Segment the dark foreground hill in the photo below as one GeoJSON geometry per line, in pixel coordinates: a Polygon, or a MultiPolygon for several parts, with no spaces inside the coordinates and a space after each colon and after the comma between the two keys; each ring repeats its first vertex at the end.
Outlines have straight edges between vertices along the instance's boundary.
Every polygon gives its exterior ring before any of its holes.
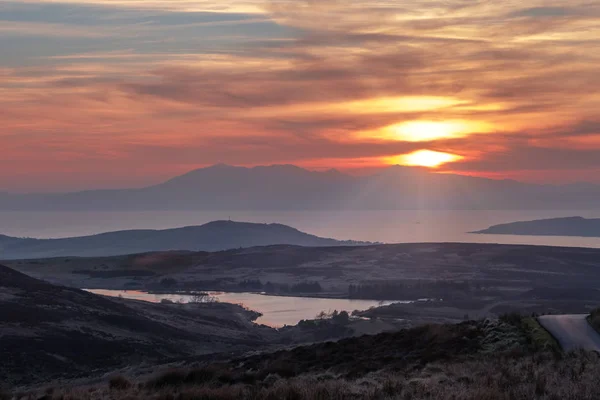
{"type": "Polygon", "coordinates": [[[536,399],[595,399],[600,387],[597,375],[600,371],[598,355],[594,353],[578,353],[562,354],[555,341],[533,318],[510,315],[496,320],[470,321],[455,325],[430,325],[373,336],[366,336],[266,353],[227,359],[217,362],[193,361],[177,368],[155,367],[149,375],[128,372],[91,383],[57,387],[46,391],[49,399],[97,399],[130,400],[154,398],[159,399],[198,399],[243,400],[274,399],[323,400],[359,399],[374,400],[403,399],[475,400],[536,399]]]}
{"type": "Polygon", "coordinates": [[[5,385],[47,380],[64,376],[86,376],[95,371],[148,361],[154,361],[186,355],[210,353],[234,349],[249,349],[264,344],[273,332],[269,328],[257,326],[250,321],[256,315],[236,305],[215,303],[203,304],[156,304],[118,299],[113,300],[76,289],[52,285],[30,277],[0,265],[0,382],[5,385]]]}
{"type": "Polygon", "coordinates": [[[95,257],[141,253],[156,251],[185,250],[194,251],[218,251],[227,249],[282,244],[317,247],[322,246],[335,246],[360,243],[349,241],[341,241],[314,236],[282,224],[264,224],[227,221],[214,221],[204,225],[162,230],[130,230],[106,233],[88,236],[57,239],[37,239],[9,237],[0,235],[0,259],[42,258],[72,256],[95,257]]]}
{"type": "Polygon", "coordinates": [[[600,237],[600,219],[587,219],[580,217],[568,217],[564,218],[557,218],[528,221],[524,221],[495,225],[488,228],[474,233],[485,234],[531,235],[544,236],[567,236],[590,237],[600,237]]]}

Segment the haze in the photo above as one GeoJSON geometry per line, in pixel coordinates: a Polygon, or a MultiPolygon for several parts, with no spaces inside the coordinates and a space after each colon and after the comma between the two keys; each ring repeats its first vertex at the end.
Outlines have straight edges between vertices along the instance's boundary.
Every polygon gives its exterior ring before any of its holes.
{"type": "Polygon", "coordinates": [[[12,192],[65,191],[94,188],[140,187],[219,162],[243,166],[289,163],[313,170],[335,168],[360,176],[393,164],[422,165],[438,171],[542,183],[600,182],[600,126],[597,115],[600,103],[599,57],[600,4],[581,1],[478,2],[464,1],[287,1],[233,0],[229,1],[77,0],[0,0],[0,148],[0,189],[12,192]]]}

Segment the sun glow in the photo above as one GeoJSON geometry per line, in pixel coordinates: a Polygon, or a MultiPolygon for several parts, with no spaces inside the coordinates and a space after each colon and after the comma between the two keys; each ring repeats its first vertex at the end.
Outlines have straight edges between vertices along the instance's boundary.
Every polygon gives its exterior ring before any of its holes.
{"type": "Polygon", "coordinates": [[[490,130],[486,123],[455,120],[450,121],[409,121],[384,128],[388,136],[393,139],[413,142],[428,141],[447,138],[461,138],[473,133],[482,133],[490,130]]]}
{"type": "Polygon", "coordinates": [[[493,130],[492,124],[481,121],[474,121],[457,119],[436,121],[430,120],[413,120],[390,125],[374,130],[358,132],[356,135],[359,139],[372,139],[415,142],[423,142],[444,139],[464,138],[473,134],[480,134],[492,132],[493,130]]]}
{"type": "Polygon", "coordinates": [[[328,113],[362,115],[393,114],[423,112],[440,110],[463,105],[468,103],[466,101],[452,97],[430,96],[403,96],[399,97],[389,97],[369,98],[360,100],[325,103],[312,103],[296,104],[262,107],[256,107],[249,110],[247,115],[253,117],[266,117],[292,115],[296,116],[303,115],[314,115],[315,112],[328,113]]]}
{"type": "Polygon", "coordinates": [[[464,158],[463,157],[455,154],[426,150],[419,150],[412,153],[391,157],[386,160],[388,164],[398,164],[408,166],[418,166],[432,168],[436,168],[446,163],[458,161],[464,158]]]}

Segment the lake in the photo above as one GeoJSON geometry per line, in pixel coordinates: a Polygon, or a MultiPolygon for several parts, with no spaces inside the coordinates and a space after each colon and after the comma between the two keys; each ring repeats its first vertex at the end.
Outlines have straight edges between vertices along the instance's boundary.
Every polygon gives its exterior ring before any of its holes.
{"type": "Polygon", "coordinates": [[[0,212],[0,234],[23,237],[53,238],[93,234],[110,231],[132,229],[161,229],[203,224],[215,220],[231,218],[236,221],[267,223],[276,222],[292,226],[305,232],[325,237],[390,243],[409,242],[469,242],[590,247],[600,247],[600,238],[557,237],[494,235],[475,235],[467,232],[486,228],[491,225],[522,220],[572,216],[580,216],[588,218],[600,218],[600,210],[518,211],[460,211],[402,210],[398,211],[292,211],[270,212],[240,211],[163,211],[141,212],[0,212]]]}
{"type": "MultiPolygon", "coordinates": [[[[330,312],[334,310],[351,312],[355,310],[366,310],[372,307],[397,303],[399,301],[391,301],[385,302],[366,300],[333,299],[300,297],[274,296],[251,293],[208,292],[220,302],[238,304],[252,310],[260,312],[264,315],[257,319],[257,323],[275,327],[281,327],[285,325],[295,325],[302,319],[313,319],[322,311],[330,312]]],[[[115,297],[120,296],[124,298],[148,301],[157,303],[164,299],[176,302],[190,302],[193,296],[178,294],[152,294],[140,291],[129,291],[94,289],[89,289],[91,293],[115,297]]]]}

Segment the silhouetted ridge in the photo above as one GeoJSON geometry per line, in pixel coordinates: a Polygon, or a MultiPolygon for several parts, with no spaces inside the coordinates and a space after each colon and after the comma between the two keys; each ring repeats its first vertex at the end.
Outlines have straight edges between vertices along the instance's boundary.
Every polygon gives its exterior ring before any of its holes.
{"type": "Polygon", "coordinates": [[[235,248],[275,245],[292,245],[316,247],[348,245],[358,245],[362,242],[342,241],[311,235],[282,224],[271,224],[249,223],[222,220],[210,222],[204,225],[160,230],[130,230],[111,232],[87,236],[57,239],[40,239],[0,238],[0,259],[39,258],[70,256],[84,256],[91,257],[177,250],[198,251],[217,251],[235,248]]]}
{"type": "Polygon", "coordinates": [[[94,190],[70,193],[13,195],[0,193],[0,210],[59,210],[63,211],[86,210],[292,210],[386,210],[431,209],[489,210],[494,209],[549,209],[595,209],[599,208],[600,185],[587,184],[561,185],[542,185],[453,174],[436,173],[430,169],[417,167],[392,166],[376,174],[368,176],[352,176],[336,171],[311,171],[292,165],[259,166],[250,168],[220,164],[209,167],[197,169],[155,185],[137,189],[109,190],[94,190]]]}
{"type": "Polygon", "coordinates": [[[25,285],[35,285],[44,284],[44,282],[37,280],[3,265],[0,265],[0,286],[5,287],[19,287],[25,285]]]}

